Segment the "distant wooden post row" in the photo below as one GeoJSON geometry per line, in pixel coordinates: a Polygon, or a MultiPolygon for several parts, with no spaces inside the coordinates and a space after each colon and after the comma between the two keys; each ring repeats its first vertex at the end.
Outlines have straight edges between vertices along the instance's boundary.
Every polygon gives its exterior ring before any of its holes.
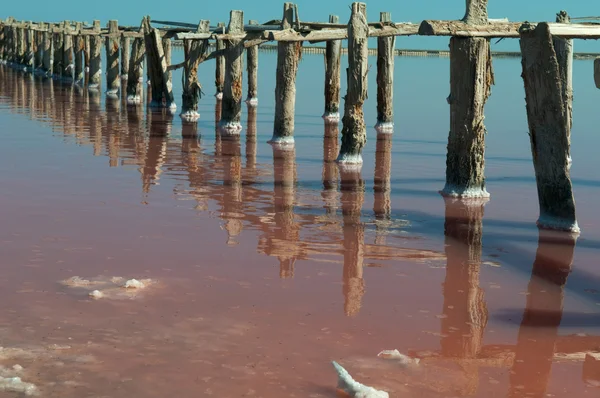
{"type": "MultiPolygon", "coordinates": [[[[123,27],[112,19],[103,30],[98,20],[92,26],[66,21],[55,23],[20,22],[10,18],[0,22],[0,61],[21,69],[87,86],[90,91],[101,87],[101,48],[106,48],[106,95],[123,94],[129,104],[141,104],[145,59],[149,90],[148,105],[175,109],[172,76],[174,70],[182,68],[182,99],[181,118],[189,123],[199,119],[198,107],[203,91],[197,74],[202,62],[215,58],[215,85],[219,118],[217,129],[223,136],[239,137],[241,129],[244,51],[248,76],[246,101],[249,110],[258,105],[258,45],[270,41],[277,41],[277,63],[273,133],[270,141],[278,151],[292,149],[294,144],[296,80],[304,42],[325,42],[324,121],[335,125],[340,119],[342,41],[347,40],[346,90],[343,107],[341,141],[336,159],[346,173],[356,173],[362,165],[362,150],[367,140],[364,110],[368,89],[368,38],[377,38],[377,117],[376,132],[388,134],[394,132],[394,69],[396,36],[422,35],[450,36],[450,120],[446,164],[446,182],[441,192],[444,196],[458,198],[485,198],[489,196],[485,183],[485,141],[484,108],[494,82],[490,45],[490,38],[504,37],[520,39],[530,139],[540,207],[539,227],[579,232],[570,175],[571,155],[573,38],[600,39],[600,26],[596,24],[571,24],[567,12],[561,11],[553,23],[528,24],[488,19],[488,0],[466,0],[466,12],[462,21],[424,21],[420,24],[393,23],[390,13],[382,12],[377,23],[368,23],[366,3],[353,2],[349,24],[340,26],[338,16],[330,15],[328,23],[301,22],[296,4],[284,2],[283,17],[264,24],[252,20],[245,26],[243,11],[231,11],[228,26],[220,22],[213,28],[205,19],[196,26],[155,28],[148,17],[144,17],[140,27],[123,27]],[[171,65],[172,38],[183,40],[184,62],[171,65]],[[214,52],[209,49],[211,39],[215,44],[214,52]]],[[[593,63],[595,84],[600,88],[600,58],[593,63]]],[[[160,22],[165,25],[186,26],[190,24],[160,22]]]]}

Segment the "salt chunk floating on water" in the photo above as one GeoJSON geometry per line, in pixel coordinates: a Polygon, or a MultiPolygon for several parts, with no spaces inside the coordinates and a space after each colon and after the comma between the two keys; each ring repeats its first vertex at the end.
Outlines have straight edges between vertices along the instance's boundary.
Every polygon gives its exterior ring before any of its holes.
{"type": "Polygon", "coordinates": [[[129,288],[142,289],[146,287],[146,285],[141,281],[139,281],[135,279],[131,279],[126,282],[124,286],[125,288],[129,288]]]}
{"type": "Polygon", "coordinates": [[[37,394],[37,388],[34,384],[25,382],[24,383],[20,377],[11,377],[5,378],[0,376],[0,391],[7,391],[14,392],[23,393],[28,396],[32,396],[37,394]]]}
{"type": "Polygon", "coordinates": [[[19,372],[23,370],[23,367],[17,364],[13,366],[13,370],[17,372],[19,372]]]}
{"type": "Polygon", "coordinates": [[[399,352],[396,348],[395,350],[385,350],[380,352],[377,356],[381,358],[388,359],[392,359],[397,361],[404,365],[409,365],[413,364],[418,365],[421,359],[417,358],[412,358],[399,352]]]}
{"type": "Polygon", "coordinates": [[[335,361],[331,361],[338,375],[338,383],[337,387],[342,390],[351,397],[358,398],[389,398],[389,394],[385,391],[377,390],[375,388],[364,385],[354,380],[348,372],[340,365],[335,361]]]}
{"type": "Polygon", "coordinates": [[[90,297],[97,299],[104,297],[104,295],[101,291],[97,290],[95,290],[89,293],[90,297]]]}

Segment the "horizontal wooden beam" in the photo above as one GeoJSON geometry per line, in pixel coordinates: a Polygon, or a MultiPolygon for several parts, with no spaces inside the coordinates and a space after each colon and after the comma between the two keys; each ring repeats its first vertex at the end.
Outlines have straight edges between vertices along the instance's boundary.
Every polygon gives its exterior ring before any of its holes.
{"type": "MultiPolygon", "coordinates": [[[[484,25],[469,25],[461,21],[441,21],[427,20],[422,22],[418,30],[418,34],[424,36],[444,36],[463,37],[520,38],[519,30],[525,23],[519,22],[494,22],[484,25]]],[[[600,24],[591,24],[593,23],[578,24],[549,23],[551,35],[557,36],[565,38],[600,39],[600,24]]]]}

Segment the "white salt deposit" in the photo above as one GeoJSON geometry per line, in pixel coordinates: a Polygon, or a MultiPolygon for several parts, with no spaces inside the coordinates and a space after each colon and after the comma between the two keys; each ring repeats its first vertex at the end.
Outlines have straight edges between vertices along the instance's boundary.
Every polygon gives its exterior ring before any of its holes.
{"type": "Polygon", "coordinates": [[[13,366],[13,370],[17,372],[23,371],[23,367],[21,365],[17,364],[13,366]]]}
{"type": "Polygon", "coordinates": [[[27,396],[32,396],[37,395],[38,391],[37,387],[34,384],[22,381],[21,377],[4,377],[0,376],[0,391],[4,391],[21,393],[27,396]]]}
{"type": "Polygon", "coordinates": [[[340,114],[337,112],[325,112],[322,116],[325,122],[332,123],[341,121],[340,120],[340,114]]]}
{"type": "Polygon", "coordinates": [[[385,350],[380,352],[377,356],[381,358],[394,360],[403,365],[418,365],[421,359],[417,358],[413,358],[408,356],[401,353],[396,349],[394,350],[385,350]]]}
{"type": "Polygon", "coordinates": [[[131,279],[126,282],[124,286],[126,288],[142,289],[146,287],[146,286],[144,283],[144,282],[136,280],[137,279],[131,279]]]}
{"type": "Polygon", "coordinates": [[[337,388],[343,391],[351,397],[358,398],[389,398],[389,394],[387,392],[375,389],[375,388],[364,385],[354,380],[348,372],[340,365],[337,362],[333,361],[333,365],[338,375],[338,383],[337,388]]]}
{"type": "Polygon", "coordinates": [[[87,279],[77,276],[61,281],[61,283],[79,293],[94,299],[134,299],[142,296],[142,290],[146,290],[150,285],[154,285],[155,281],[148,279],[127,279],[122,277],[112,276],[114,277],[99,276],[87,279]]]}
{"type": "Polygon", "coordinates": [[[97,290],[95,290],[89,293],[90,297],[97,299],[104,297],[104,295],[101,291],[97,290]]]}

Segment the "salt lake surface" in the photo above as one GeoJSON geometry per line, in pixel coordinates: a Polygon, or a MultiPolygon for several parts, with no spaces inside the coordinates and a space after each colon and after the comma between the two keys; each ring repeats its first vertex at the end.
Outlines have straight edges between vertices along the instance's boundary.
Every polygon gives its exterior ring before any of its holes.
{"type": "MultiPolygon", "coordinates": [[[[260,52],[258,109],[244,109],[241,140],[223,140],[214,131],[219,112],[214,96],[214,62],[200,66],[203,93],[198,124],[182,124],[178,116],[127,104],[65,84],[0,67],[0,353],[0,371],[35,384],[41,397],[142,397],[187,396],[336,397],[336,376],[330,361],[340,362],[358,381],[390,392],[392,397],[594,397],[598,395],[600,338],[600,232],[598,156],[599,92],[593,85],[593,61],[575,61],[572,173],[581,236],[539,233],[535,225],[538,207],[527,129],[520,59],[496,59],[496,84],[486,108],[486,177],[491,199],[485,203],[446,201],[437,193],[444,185],[446,144],[449,122],[449,64],[445,58],[396,58],[395,91],[395,131],[391,139],[378,139],[375,132],[375,58],[371,58],[369,98],[365,106],[368,137],[361,174],[345,173],[335,164],[341,127],[323,124],[323,58],[307,54],[300,65],[297,88],[295,150],[284,152],[265,143],[272,136],[276,54],[260,52]],[[416,369],[378,358],[377,352],[392,348],[422,360],[416,369]],[[149,287],[122,295],[113,277],[154,281],[149,287]],[[95,289],[109,289],[97,300],[88,294],[95,289]],[[75,275],[90,283],[72,282],[75,275]]],[[[174,73],[175,98],[181,103],[180,73],[174,73]]],[[[181,51],[175,50],[173,63],[181,61],[181,51]]]]}

